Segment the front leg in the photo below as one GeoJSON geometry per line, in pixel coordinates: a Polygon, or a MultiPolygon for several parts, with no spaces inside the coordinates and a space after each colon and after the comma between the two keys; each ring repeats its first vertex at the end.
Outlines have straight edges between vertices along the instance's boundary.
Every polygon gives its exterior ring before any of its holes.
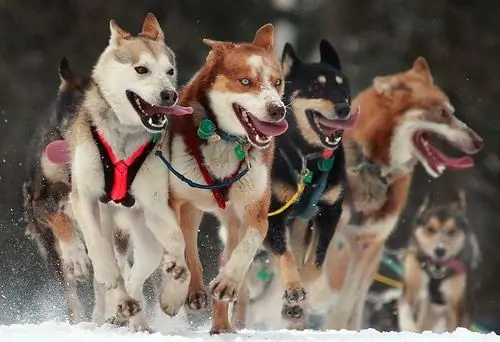
{"type": "MultiPolygon", "coordinates": [[[[413,255],[407,255],[405,262],[405,275],[403,285],[403,291],[398,303],[398,322],[400,331],[407,331],[418,332],[416,321],[415,321],[413,309],[417,303],[417,298],[419,287],[421,283],[422,271],[418,262],[413,255]]],[[[420,310],[424,310],[421,307],[420,310]]]]}
{"type": "MultiPolygon", "coordinates": [[[[210,286],[210,289],[214,299],[227,302],[236,300],[238,292],[244,281],[247,272],[253,260],[258,249],[261,245],[266,235],[268,228],[268,223],[267,216],[270,199],[267,193],[263,198],[248,205],[245,209],[243,221],[244,235],[230,255],[227,255],[228,260],[217,277],[213,281],[210,286]]],[[[211,331],[212,334],[227,332],[227,327],[228,307],[227,303],[215,302],[214,313],[214,319],[211,331]]],[[[236,230],[236,235],[240,231],[231,227],[226,228],[236,230]]]]}

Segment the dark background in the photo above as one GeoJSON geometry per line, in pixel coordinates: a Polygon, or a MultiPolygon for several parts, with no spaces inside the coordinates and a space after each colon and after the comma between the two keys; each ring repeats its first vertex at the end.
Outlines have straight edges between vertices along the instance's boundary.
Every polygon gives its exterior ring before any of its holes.
{"type": "MultiPolygon", "coordinates": [[[[496,1],[396,0],[276,0],[216,0],[122,1],[84,0],[0,0],[0,285],[0,324],[51,319],[61,314],[61,297],[56,286],[51,282],[33,244],[24,237],[24,227],[19,223],[22,200],[21,191],[28,142],[43,111],[53,99],[58,85],[57,69],[61,56],[67,56],[74,69],[80,74],[87,74],[108,41],[108,19],[115,18],[120,26],[132,33],[139,33],[146,11],[153,11],[161,23],[168,43],[177,53],[181,84],[188,80],[203,62],[208,50],[201,42],[202,38],[243,41],[252,39],[256,29],[268,21],[276,25],[277,54],[281,54],[285,39],[293,42],[303,59],[317,58],[317,46],[321,38],[328,38],[339,51],[345,73],[350,77],[353,94],[368,86],[375,75],[397,72],[410,67],[413,60],[421,55],[427,58],[437,83],[448,93],[459,115],[486,140],[486,147],[476,158],[477,168],[460,173],[446,172],[441,179],[431,181],[418,165],[409,201],[400,226],[390,239],[391,246],[403,246],[408,236],[408,222],[423,196],[429,191],[444,198],[457,188],[464,188],[467,192],[469,219],[478,236],[484,256],[480,274],[475,282],[480,285],[474,296],[478,315],[500,315],[500,279],[497,274],[500,269],[500,154],[500,116],[497,108],[500,95],[500,22],[497,17],[498,6],[496,1]]],[[[204,232],[204,246],[205,260],[215,260],[214,223],[207,220],[204,232]]],[[[215,268],[206,270],[208,279],[214,275],[215,268]]]]}

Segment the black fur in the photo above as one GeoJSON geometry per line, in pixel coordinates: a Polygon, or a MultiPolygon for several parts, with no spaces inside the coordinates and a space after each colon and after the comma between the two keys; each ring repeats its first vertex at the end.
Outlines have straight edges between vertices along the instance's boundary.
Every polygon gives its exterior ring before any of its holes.
{"type": "MultiPolygon", "coordinates": [[[[304,114],[292,113],[291,105],[297,98],[308,99],[322,99],[330,101],[334,104],[350,105],[351,98],[348,80],[341,71],[340,60],[335,50],[326,40],[322,40],[320,44],[321,61],[317,63],[304,63],[297,57],[291,44],[287,43],[284,48],[282,62],[288,61],[289,70],[285,69],[286,83],[284,100],[287,105],[287,119],[289,126],[288,132],[276,138],[276,149],[272,172],[272,183],[280,182],[295,190],[297,185],[293,175],[301,170],[301,157],[296,153],[295,146],[299,149],[303,155],[322,152],[327,146],[312,146],[301,134],[294,116],[304,114]],[[282,153],[286,155],[295,170],[290,169],[282,153]],[[317,80],[322,74],[327,79],[323,85],[317,80]],[[341,77],[343,81],[340,85],[336,80],[336,76],[341,77]]],[[[315,186],[322,174],[317,165],[319,158],[307,161],[307,168],[312,171],[314,176],[312,184],[307,186],[299,201],[280,214],[269,217],[269,228],[265,241],[266,247],[276,254],[281,255],[287,250],[286,239],[286,231],[287,223],[301,214],[308,203],[315,186]]],[[[318,268],[323,264],[329,244],[333,236],[342,212],[343,194],[332,206],[319,200],[317,214],[310,222],[318,232],[315,263],[318,268]]],[[[344,153],[342,143],[337,147],[333,167],[328,175],[326,189],[332,188],[340,185],[345,188],[346,180],[344,153]]],[[[269,212],[279,209],[283,204],[273,194],[269,212]]],[[[306,234],[305,243],[309,240],[306,234]]]]}

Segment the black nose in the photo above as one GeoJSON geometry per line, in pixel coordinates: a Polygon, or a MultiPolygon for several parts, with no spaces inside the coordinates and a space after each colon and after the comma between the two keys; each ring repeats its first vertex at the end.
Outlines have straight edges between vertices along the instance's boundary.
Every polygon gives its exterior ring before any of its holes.
{"type": "Polygon", "coordinates": [[[268,114],[274,121],[278,121],[282,120],[285,116],[285,110],[284,106],[276,105],[272,104],[274,105],[269,105],[267,108],[268,114]]]}
{"type": "Polygon", "coordinates": [[[346,103],[335,104],[335,111],[337,116],[341,119],[347,119],[349,115],[350,111],[350,106],[346,103]]]}
{"type": "Polygon", "coordinates": [[[163,102],[165,106],[173,106],[176,102],[178,97],[176,91],[172,90],[163,90],[160,94],[163,102]]]}
{"type": "Polygon", "coordinates": [[[436,257],[440,258],[444,257],[446,253],[446,249],[443,247],[436,247],[436,250],[435,248],[434,252],[436,256],[436,257]]]}

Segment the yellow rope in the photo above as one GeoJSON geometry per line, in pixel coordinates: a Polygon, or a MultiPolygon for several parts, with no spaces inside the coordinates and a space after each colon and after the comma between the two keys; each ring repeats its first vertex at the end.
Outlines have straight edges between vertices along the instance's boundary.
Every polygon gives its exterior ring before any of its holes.
{"type": "Polygon", "coordinates": [[[283,206],[276,210],[270,213],[268,213],[268,217],[277,215],[281,213],[291,206],[292,204],[296,202],[303,192],[305,188],[304,178],[305,176],[303,171],[300,177],[299,176],[299,181],[297,186],[297,190],[296,192],[283,206]]]}
{"type": "Polygon", "coordinates": [[[387,285],[397,288],[402,286],[402,284],[401,282],[384,276],[378,273],[373,278],[374,280],[387,285]]]}

